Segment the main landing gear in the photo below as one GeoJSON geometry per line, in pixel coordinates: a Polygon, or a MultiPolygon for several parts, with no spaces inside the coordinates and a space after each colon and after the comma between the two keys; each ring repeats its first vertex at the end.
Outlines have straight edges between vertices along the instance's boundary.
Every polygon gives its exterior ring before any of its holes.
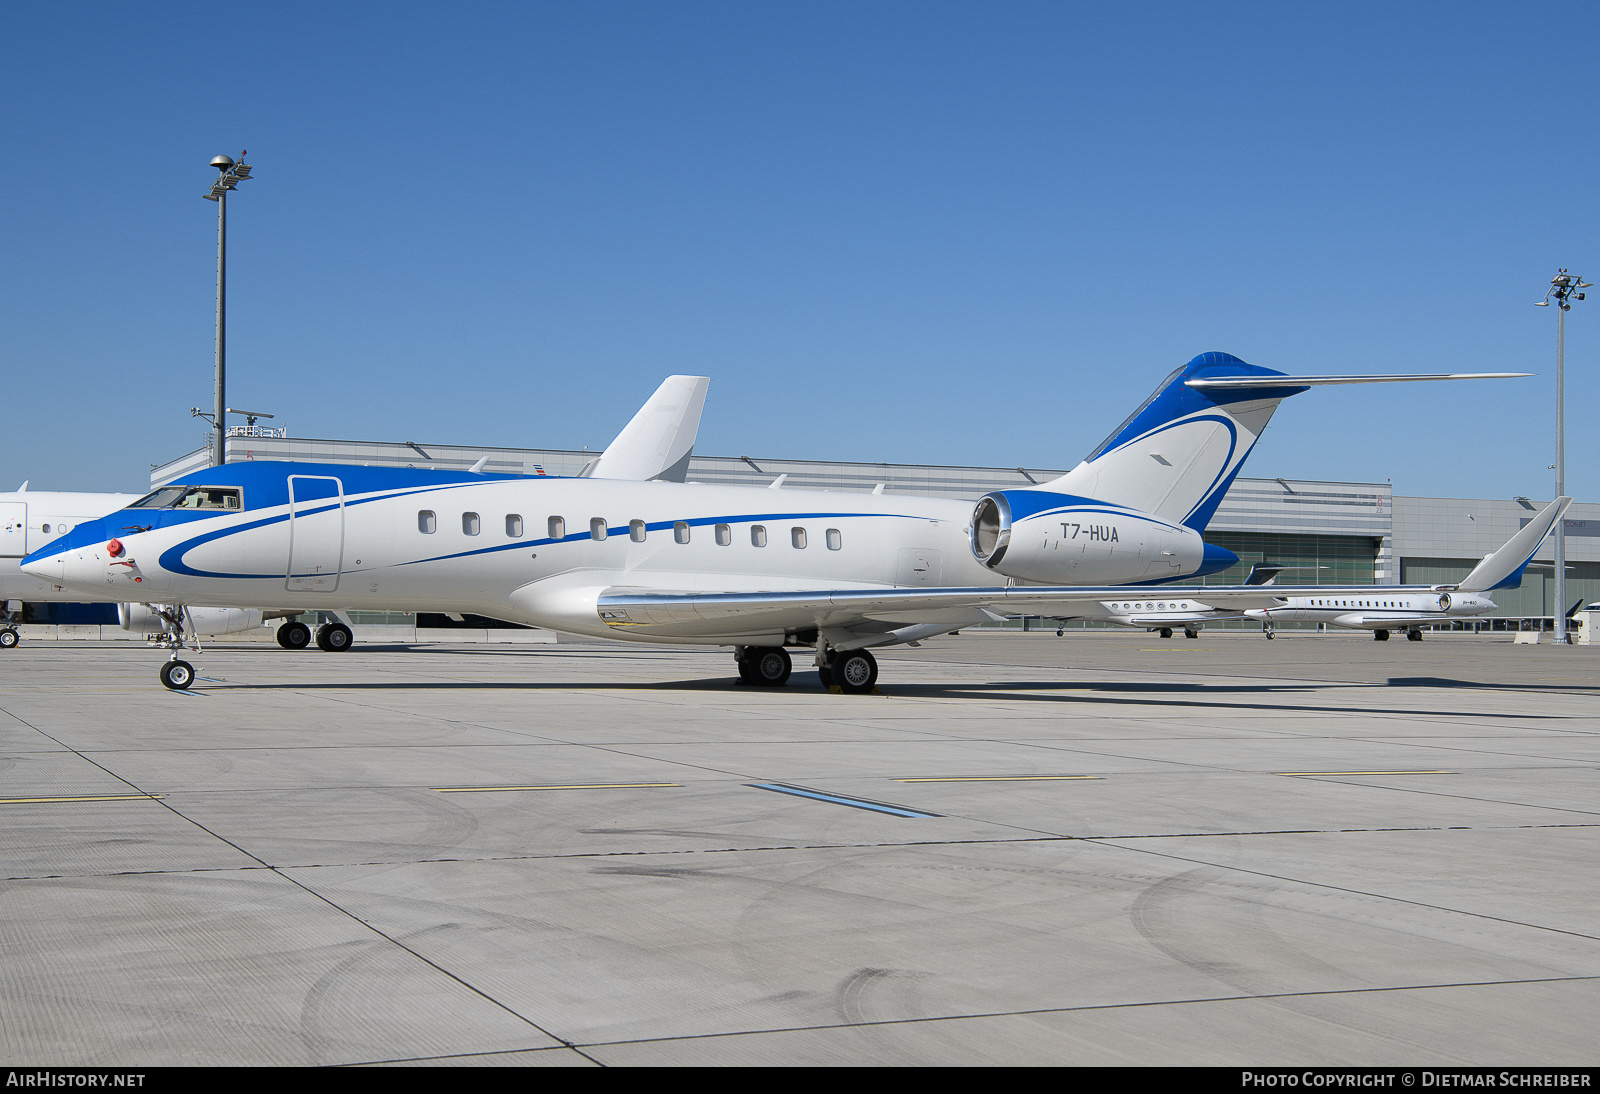
{"type": "MultiPolygon", "coordinates": [[[[867,694],[874,689],[878,675],[878,667],[875,657],[866,650],[835,651],[823,648],[817,653],[816,664],[821,685],[829,689],[836,686],[845,694],[867,694]]],[[[792,673],[793,663],[788,651],[781,647],[736,647],[735,656],[741,682],[747,685],[781,687],[787,683],[792,673]]]]}
{"type": "Polygon", "coordinates": [[[314,633],[308,625],[291,619],[280,625],[276,633],[276,639],[279,645],[287,649],[304,649],[310,644],[314,636],[317,647],[326,652],[343,652],[349,650],[353,644],[353,633],[349,627],[336,621],[322,624],[314,633]]]}
{"type": "Polygon", "coordinates": [[[792,661],[787,651],[781,647],[742,647],[736,647],[735,656],[741,681],[746,684],[770,687],[780,687],[786,684],[792,672],[792,661]]]}
{"type": "Polygon", "coordinates": [[[318,648],[326,652],[345,652],[353,645],[353,635],[350,628],[341,623],[334,622],[325,624],[318,628],[316,635],[316,641],[318,648]]]}
{"type": "Polygon", "coordinates": [[[9,627],[5,627],[4,629],[0,629],[0,649],[14,649],[19,643],[20,639],[17,631],[9,627]]]}
{"type": "Polygon", "coordinates": [[[14,625],[22,620],[20,611],[13,612],[8,609],[8,602],[0,599],[0,649],[12,649],[18,646],[20,639],[14,625]]]}

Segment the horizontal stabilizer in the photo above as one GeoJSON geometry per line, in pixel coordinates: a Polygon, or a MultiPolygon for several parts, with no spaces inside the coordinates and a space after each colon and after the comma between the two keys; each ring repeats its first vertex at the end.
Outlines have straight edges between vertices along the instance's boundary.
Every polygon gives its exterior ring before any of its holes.
{"type": "Polygon", "coordinates": [[[669,376],[599,458],[581,472],[580,477],[645,481],[655,479],[678,482],[685,480],[709,384],[709,377],[669,376]]]}
{"type": "Polygon", "coordinates": [[[1534,375],[1529,373],[1464,373],[1460,374],[1405,374],[1330,376],[1294,376],[1282,375],[1227,377],[1203,377],[1186,380],[1185,386],[1198,389],[1221,390],[1324,386],[1328,385],[1481,379],[1519,378],[1534,375]]]}
{"type": "Polygon", "coordinates": [[[1483,559],[1457,587],[1463,592],[1482,592],[1520,584],[1523,572],[1545,538],[1572,502],[1572,497],[1557,497],[1499,549],[1483,559]]]}

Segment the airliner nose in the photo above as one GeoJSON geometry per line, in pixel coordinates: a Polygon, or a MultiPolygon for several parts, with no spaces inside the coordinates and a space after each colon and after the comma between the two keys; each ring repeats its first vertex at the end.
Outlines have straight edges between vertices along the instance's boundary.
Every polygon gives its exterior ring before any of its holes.
{"type": "Polygon", "coordinates": [[[65,567],[65,555],[60,553],[26,560],[20,566],[21,571],[25,574],[57,584],[62,583],[65,567]]]}

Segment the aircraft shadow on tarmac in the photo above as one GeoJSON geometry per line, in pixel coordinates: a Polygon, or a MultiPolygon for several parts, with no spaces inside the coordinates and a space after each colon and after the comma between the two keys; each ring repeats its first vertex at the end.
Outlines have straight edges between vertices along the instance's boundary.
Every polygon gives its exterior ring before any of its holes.
{"type": "MultiPolygon", "coordinates": [[[[1452,709],[1399,708],[1227,701],[1222,696],[1277,696],[1378,687],[1453,688],[1527,690],[1513,685],[1488,685],[1424,678],[1413,681],[1392,678],[1387,684],[1337,681],[1320,684],[1249,684],[1101,681],[1023,681],[888,685],[887,694],[902,698],[989,699],[1004,697],[1007,701],[1138,707],[1228,709],[1290,713],[1358,714],[1551,720],[1552,715],[1452,709]]],[[[379,691],[395,693],[426,691],[686,691],[723,693],[753,700],[824,694],[803,682],[810,673],[796,673],[795,686],[783,688],[749,687],[726,677],[664,681],[621,681],[604,682],[413,680],[380,682],[318,681],[249,684],[229,682],[193,689],[197,693],[236,691],[379,691]]]]}

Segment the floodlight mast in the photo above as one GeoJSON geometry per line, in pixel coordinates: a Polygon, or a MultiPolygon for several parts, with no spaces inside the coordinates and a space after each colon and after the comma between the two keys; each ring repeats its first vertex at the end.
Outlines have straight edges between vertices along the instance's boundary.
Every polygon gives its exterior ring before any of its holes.
{"type": "Polygon", "coordinates": [[[226,204],[228,191],[236,189],[237,183],[250,179],[252,168],[243,162],[246,152],[242,150],[239,163],[224,155],[215,156],[209,163],[219,171],[219,177],[203,197],[218,203],[218,242],[215,347],[214,410],[210,417],[213,427],[212,459],[214,467],[225,463],[225,314],[226,204]]]}
{"type": "MultiPolygon", "coordinates": [[[[1564,316],[1571,306],[1569,300],[1583,300],[1586,294],[1579,290],[1594,286],[1562,267],[1553,279],[1545,297],[1537,306],[1549,306],[1552,296],[1557,304],[1558,330],[1556,388],[1556,433],[1555,496],[1565,496],[1564,459],[1564,316]]],[[[1555,643],[1565,645],[1570,641],[1567,625],[1565,535],[1565,519],[1557,521],[1554,530],[1554,607],[1555,643]]]]}

